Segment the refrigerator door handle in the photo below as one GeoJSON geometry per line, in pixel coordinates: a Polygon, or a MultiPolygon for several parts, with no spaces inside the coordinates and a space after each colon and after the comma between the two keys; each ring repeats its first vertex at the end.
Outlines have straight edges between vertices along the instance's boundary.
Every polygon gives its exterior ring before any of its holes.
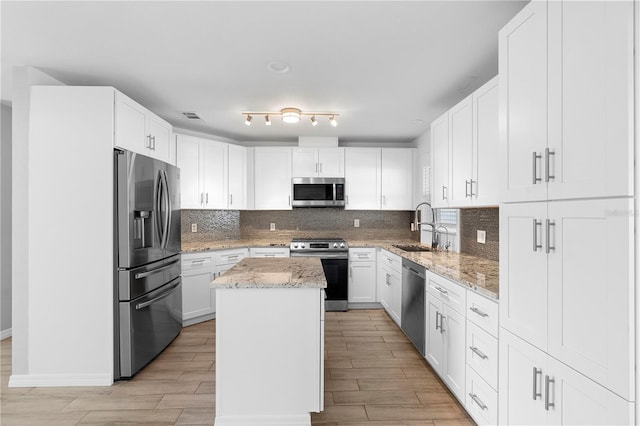
{"type": "Polygon", "coordinates": [[[163,192],[163,196],[165,203],[165,222],[164,227],[162,248],[166,248],[168,243],[170,230],[170,226],[172,217],[172,213],[171,196],[168,183],[168,178],[165,170],[161,171],[164,189],[163,192]]]}
{"type": "Polygon", "coordinates": [[[169,296],[175,289],[177,287],[180,285],[180,276],[173,281],[177,281],[176,280],[178,281],[169,287],[165,292],[154,298],[150,300],[135,305],[136,310],[140,310],[156,302],[169,296]]]}
{"type": "Polygon", "coordinates": [[[163,182],[162,173],[158,171],[158,178],[156,186],[155,200],[156,200],[155,210],[156,216],[155,221],[156,227],[160,241],[160,247],[163,247],[164,243],[164,226],[161,218],[162,204],[163,182]]]}
{"type": "Polygon", "coordinates": [[[154,269],[149,271],[138,273],[134,275],[135,279],[139,279],[148,277],[149,276],[163,271],[170,268],[177,263],[181,261],[180,259],[177,259],[159,268],[154,269]]]}

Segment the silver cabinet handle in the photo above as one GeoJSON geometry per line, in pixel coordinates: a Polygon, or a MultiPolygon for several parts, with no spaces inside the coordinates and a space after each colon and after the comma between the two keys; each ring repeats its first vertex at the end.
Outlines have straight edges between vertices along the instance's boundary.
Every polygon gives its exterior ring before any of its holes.
{"type": "Polygon", "coordinates": [[[447,197],[446,192],[448,192],[447,189],[447,187],[443,185],[442,188],[442,200],[447,200],[447,197]]]}
{"type": "Polygon", "coordinates": [[[291,195],[289,195],[288,198],[288,205],[291,206],[291,195]]]}
{"type": "Polygon", "coordinates": [[[477,184],[477,182],[472,179],[470,181],[470,198],[476,196],[477,198],[477,194],[474,194],[473,188],[474,182],[477,184]]]}
{"type": "Polygon", "coordinates": [[[542,221],[537,221],[534,217],[533,222],[533,252],[537,251],[537,249],[542,248],[542,244],[538,244],[537,233],[537,228],[538,226],[542,226],[542,221]]]}
{"type": "Polygon", "coordinates": [[[475,307],[474,308],[473,306],[469,308],[469,310],[483,317],[488,317],[489,315],[475,307]]]}
{"type": "Polygon", "coordinates": [[[545,378],[545,410],[549,411],[550,406],[551,407],[555,407],[555,403],[551,402],[550,401],[550,385],[551,383],[555,383],[555,380],[546,375],[545,378]]]}
{"type": "Polygon", "coordinates": [[[229,205],[233,205],[233,196],[231,193],[229,196],[229,205]]]}
{"type": "Polygon", "coordinates": [[[315,173],[318,173],[319,172],[318,163],[315,163],[315,173]]]}
{"type": "Polygon", "coordinates": [[[549,171],[550,163],[550,158],[551,156],[555,156],[555,152],[549,150],[551,149],[547,148],[545,150],[545,182],[549,182],[551,178],[552,179],[555,179],[555,176],[550,174],[550,169],[549,171]]]}
{"type": "Polygon", "coordinates": [[[482,359],[484,360],[488,358],[488,356],[486,355],[477,348],[473,346],[471,346],[468,348],[482,359]]]}
{"type": "Polygon", "coordinates": [[[551,245],[550,240],[551,236],[551,232],[550,230],[552,226],[556,226],[554,225],[556,224],[549,219],[545,219],[546,236],[545,251],[548,255],[549,254],[551,250],[555,250],[556,248],[557,247],[551,245]]]}
{"type": "Polygon", "coordinates": [[[148,149],[152,149],[151,136],[151,134],[149,134],[145,137],[147,138],[147,143],[146,148],[148,149]]]}
{"type": "Polygon", "coordinates": [[[208,206],[208,193],[207,191],[205,198],[205,202],[208,206]]]}
{"type": "Polygon", "coordinates": [[[205,262],[205,259],[199,259],[197,260],[192,260],[191,263],[194,264],[201,264],[205,262]]]}
{"type": "Polygon", "coordinates": [[[532,184],[537,184],[537,183],[542,181],[542,179],[537,177],[537,159],[541,159],[543,155],[539,155],[534,151],[532,154],[532,184]]]}
{"type": "Polygon", "coordinates": [[[442,335],[445,332],[444,327],[444,320],[447,318],[444,315],[440,314],[440,331],[442,335]]]}
{"type": "Polygon", "coordinates": [[[534,365],[533,370],[533,401],[537,400],[537,397],[542,397],[542,394],[538,392],[537,387],[537,376],[542,374],[542,370],[538,370],[534,365]]]}
{"type": "Polygon", "coordinates": [[[151,149],[155,151],[156,149],[156,145],[155,140],[156,140],[155,136],[151,136],[152,143],[152,147],[151,149]]]}
{"type": "Polygon", "coordinates": [[[469,181],[467,180],[465,180],[465,198],[468,198],[469,196],[469,181]]]}
{"type": "Polygon", "coordinates": [[[385,282],[387,286],[390,286],[391,284],[389,278],[390,280],[390,276],[387,272],[386,276],[386,280],[385,282]]]}
{"type": "Polygon", "coordinates": [[[435,289],[439,291],[442,295],[448,295],[448,291],[441,288],[442,287],[436,286],[435,289]]]}
{"type": "Polygon", "coordinates": [[[470,393],[469,394],[469,395],[473,400],[483,411],[487,409],[487,406],[478,398],[476,394],[470,393]]]}
{"type": "Polygon", "coordinates": [[[319,172],[322,173],[323,171],[322,163],[319,163],[319,172]]]}
{"type": "Polygon", "coordinates": [[[436,320],[435,329],[437,330],[441,327],[438,323],[438,319],[441,315],[437,310],[436,313],[436,320]]]}

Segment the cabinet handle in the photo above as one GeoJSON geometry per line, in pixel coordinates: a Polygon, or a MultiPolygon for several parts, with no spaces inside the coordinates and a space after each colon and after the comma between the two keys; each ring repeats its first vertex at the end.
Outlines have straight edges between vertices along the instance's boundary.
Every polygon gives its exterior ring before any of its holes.
{"type": "Polygon", "coordinates": [[[390,276],[387,272],[386,277],[386,285],[389,286],[391,285],[390,280],[390,276]]]}
{"type": "Polygon", "coordinates": [[[482,359],[484,360],[488,358],[488,356],[486,355],[477,348],[473,346],[471,346],[468,348],[482,359]]]}
{"type": "Polygon", "coordinates": [[[537,221],[534,217],[533,222],[533,251],[536,252],[538,248],[542,249],[542,245],[538,244],[537,233],[537,228],[538,226],[542,226],[542,221],[537,221]]]}
{"type": "Polygon", "coordinates": [[[550,401],[550,383],[555,383],[555,379],[550,378],[548,375],[545,375],[545,410],[549,411],[549,407],[555,407],[555,403],[551,402],[550,401]]]}
{"type": "Polygon", "coordinates": [[[542,375],[542,370],[538,370],[534,365],[533,370],[533,401],[537,400],[537,397],[542,397],[542,394],[538,392],[537,387],[537,377],[538,375],[542,375]]]}
{"type": "Polygon", "coordinates": [[[289,195],[288,198],[288,205],[291,206],[291,195],[289,195]]]}
{"type": "Polygon", "coordinates": [[[229,196],[229,205],[233,205],[233,197],[231,193],[229,196]]]}
{"type": "Polygon", "coordinates": [[[440,314],[440,331],[442,335],[445,332],[444,327],[444,320],[447,318],[444,315],[440,314]]]}
{"type": "Polygon", "coordinates": [[[440,327],[438,323],[438,319],[441,315],[437,310],[436,313],[436,321],[435,328],[437,331],[440,327]]]}
{"type": "Polygon", "coordinates": [[[469,308],[469,310],[483,317],[488,317],[489,315],[484,312],[473,306],[469,308]]]}
{"type": "Polygon", "coordinates": [[[201,193],[200,202],[201,205],[204,205],[204,193],[201,193]]]}
{"type": "Polygon", "coordinates": [[[441,288],[442,287],[436,286],[435,289],[439,291],[442,295],[448,295],[448,291],[441,288]]]}
{"type": "Polygon", "coordinates": [[[477,187],[477,182],[472,179],[470,181],[470,198],[476,196],[477,198],[477,194],[474,194],[473,187],[475,181],[477,187]]]}
{"type": "Polygon", "coordinates": [[[315,173],[318,173],[319,171],[318,163],[315,163],[315,173]]]}
{"type": "Polygon", "coordinates": [[[152,150],[156,151],[156,140],[155,136],[153,136],[151,137],[152,141],[152,150]]]}
{"type": "Polygon", "coordinates": [[[555,223],[550,220],[551,219],[547,219],[545,220],[546,228],[546,238],[545,251],[548,255],[549,254],[551,250],[555,250],[556,248],[555,246],[551,246],[550,240],[551,236],[551,227],[554,226],[555,228],[555,223]]]}
{"type": "Polygon", "coordinates": [[[465,180],[465,198],[468,198],[469,196],[469,180],[465,180]]]}
{"type": "Polygon", "coordinates": [[[208,191],[206,194],[205,201],[208,206],[208,191]]]}
{"type": "Polygon", "coordinates": [[[487,409],[487,406],[478,398],[476,394],[470,393],[469,394],[469,395],[473,400],[483,411],[487,409]]]}
{"type": "Polygon", "coordinates": [[[550,169],[549,171],[550,163],[550,158],[551,156],[555,156],[555,152],[549,150],[551,149],[547,148],[545,150],[545,182],[549,182],[551,178],[552,179],[555,179],[555,176],[550,174],[550,169]]]}
{"type": "Polygon", "coordinates": [[[537,159],[541,159],[543,155],[539,155],[534,151],[532,154],[532,184],[536,184],[541,181],[542,181],[542,179],[537,177],[537,159]]]}
{"type": "Polygon", "coordinates": [[[446,192],[448,192],[447,189],[447,187],[443,185],[442,188],[442,200],[447,200],[447,197],[446,192]]]}
{"type": "Polygon", "coordinates": [[[319,172],[322,173],[323,171],[322,163],[319,163],[319,172]]]}

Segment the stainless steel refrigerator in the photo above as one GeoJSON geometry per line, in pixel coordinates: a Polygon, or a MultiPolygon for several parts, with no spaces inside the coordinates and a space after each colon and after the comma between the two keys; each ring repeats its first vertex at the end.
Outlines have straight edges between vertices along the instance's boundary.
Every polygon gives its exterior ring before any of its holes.
{"type": "Polygon", "coordinates": [[[182,327],[182,303],[180,254],[180,214],[179,169],[169,164],[136,153],[115,149],[114,154],[115,188],[115,230],[114,319],[115,355],[114,380],[133,377],[136,373],[152,360],[179,334],[182,327]]]}

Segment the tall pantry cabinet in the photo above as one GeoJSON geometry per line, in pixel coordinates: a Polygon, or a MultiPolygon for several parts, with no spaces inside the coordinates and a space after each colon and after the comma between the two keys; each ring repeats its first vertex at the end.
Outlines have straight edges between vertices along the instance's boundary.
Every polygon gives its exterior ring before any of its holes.
{"type": "Polygon", "coordinates": [[[499,40],[500,142],[504,181],[503,204],[500,210],[500,326],[499,422],[503,424],[634,424],[635,380],[634,237],[633,40],[633,2],[532,1],[500,31],[499,40]]]}

